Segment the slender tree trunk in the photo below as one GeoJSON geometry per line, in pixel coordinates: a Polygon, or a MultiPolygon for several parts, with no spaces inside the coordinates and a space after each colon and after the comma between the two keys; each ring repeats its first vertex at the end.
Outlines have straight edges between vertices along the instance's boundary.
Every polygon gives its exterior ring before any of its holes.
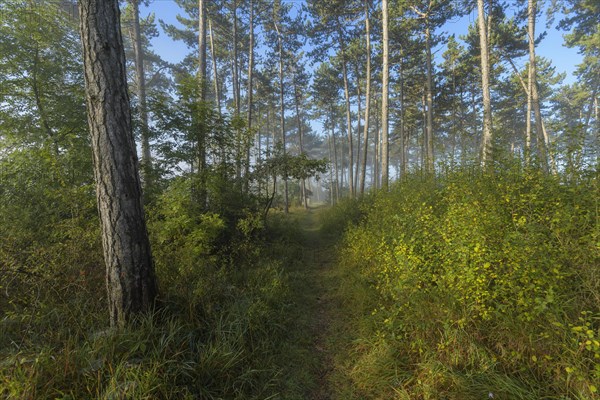
{"type": "Polygon", "coordinates": [[[366,78],[365,111],[363,137],[363,155],[361,175],[360,186],[360,192],[361,196],[364,195],[366,175],[366,170],[368,151],[368,146],[370,119],[370,106],[371,84],[371,53],[370,30],[369,1],[365,0],[364,4],[365,16],[365,26],[366,48],[367,57],[366,66],[366,78]]]}
{"type": "Polygon", "coordinates": [[[210,36],[210,47],[212,63],[214,84],[215,98],[217,105],[217,109],[220,117],[222,114],[220,93],[218,81],[218,74],[217,63],[214,45],[214,36],[212,28],[212,20],[208,18],[208,24],[210,36]]]}
{"type": "Polygon", "coordinates": [[[32,89],[34,96],[36,105],[42,126],[46,133],[49,139],[52,140],[55,154],[57,156],[59,155],[59,151],[58,144],[56,137],[52,129],[51,129],[42,99],[42,95],[40,89],[40,84],[38,79],[39,61],[39,49],[36,43],[34,59],[34,64],[32,69],[31,80],[32,89]]]}
{"type": "Polygon", "coordinates": [[[427,99],[426,88],[422,94],[422,129],[421,152],[421,171],[422,173],[427,171],[427,99]]]}
{"type": "MultiPolygon", "coordinates": [[[[252,136],[252,122],[253,100],[253,80],[254,58],[254,7],[253,0],[250,0],[249,5],[250,10],[249,21],[249,36],[248,59],[248,79],[247,98],[248,102],[247,109],[247,124],[248,134],[252,136]]],[[[250,156],[251,142],[248,137],[246,147],[246,161],[244,178],[245,192],[249,193],[250,169],[250,156]]]]}
{"type": "Polygon", "coordinates": [[[382,158],[381,162],[382,166],[382,188],[387,191],[389,187],[389,166],[388,133],[389,135],[388,118],[389,80],[389,48],[388,25],[388,0],[382,0],[382,13],[383,35],[383,66],[382,89],[382,144],[382,158]]]}
{"type": "MultiPolygon", "coordinates": [[[[285,120],[285,104],[284,87],[283,64],[283,50],[282,35],[278,28],[277,24],[274,25],[277,32],[278,41],[279,63],[279,75],[280,97],[280,113],[281,135],[283,154],[285,157],[286,153],[286,143],[285,120]]],[[[286,214],[289,212],[288,183],[287,171],[284,171],[284,210],[286,214]]]]}
{"type": "Polygon", "coordinates": [[[425,148],[426,152],[425,156],[426,164],[426,170],[429,174],[434,172],[433,136],[433,97],[432,78],[433,70],[432,65],[431,42],[431,35],[429,23],[429,16],[427,15],[425,34],[426,50],[427,77],[426,80],[426,120],[425,143],[425,148]]]}
{"type": "Polygon", "coordinates": [[[344,42],[340,26],[338,33],[340,47],[342,55],[342,67],[344,86],[344,90],[346,106],[346,119],[347,127],[349,167],[348,171],[349,177],[348,176],[349,188],[349,196],[351,199],[354,195],[353,176],[353,148],[351,116],[351,110],[347,64],[344,42]]]}
{"type": "Polygon", "coordinates": [[[141,33],[139,17],[139,0],[129,0],[132,7],[133,25],[133,36],[132,40],[133,44],[135,62],[137,94],[138,96],[140,120],[141,142],[141,174],[142,180],[146,186],[151,186],[151,176],[152,164],[150,148],[150,133],[148,117],[148,111],[146,93],[146,84],[144,66],[144,51],[141,38],[141,33]]]}
{"type": "Polygon", "coordinates": [[[480,43],[482,81],[483,103],[483,123],[482,158],[482,164],[485,169],[492,161],[492,116],[490,90],[490,70],[489,59],[488,32],[486,28],[484,5],[484,0],[477,0],[478,10],[478,20],[480,43]]]}
{"type": "MultiPolygon", "coordinates": [[[[531,147],[531,125],[532,103],[532,95],[531,97],[533,82],[533,74],[532,76],[533,69],[529,65],[528,72],[528,83],[526,88],[527,104],[526,131],[525,144],[525,162],[528,167],[530,163],[531,147]]],[[[517,70],[519,78],[521,77],[517,70]]]]}
{"type": "Polygon", "coordinates": [[[528,0],[528,25],[529,47],[529,71],[531,95],[531,99],[535,117],[536,139],[537,143],[539,160],[543,171],[548,174],[548,163],[546,143],[543,130],[537,81],[537,75],[535,53],[535,30],[536,8],[536,0],[528,0]]]}
{"type": "Polygon", "coordinates": [[[121,327],[133,319],[136,314],[150,310],[153,306],[158,292],[144,216],[137,158],[133,136],[125,67],[125,58],[121,33],[119,5],[117,0],[79,0],[80,31],[83,49],[88,117],[92,148],[98,209],[101,223],[102,240],[105,260],[110,322],[111,326],[121,327]]]}
{"type": "Polygon", "coordinates": [[[198,33],[199,31],[199,43],[198,41],[199,49],[198,59],[199,65],[199,70],[198,75],[200,91],[200,101],[206,101],[206,85],[207,79],[206,68],[207,40],[206,31],[207,33],[206,24],[206,9],[205,0],[198,0],[199,18],[198,33]]]}
{"type": "MultiPolygon", "coordinates": [[[[234,115],[236,119],[240,119],[240,110],[241,104],[240,93],[239,76],[238,53],[238,20],[237,16],[238,0],[233,0],[233,4],[232,17],[233,21],[232,64],[233,93],[234,99],[234,115]]],[[[242,167],[242,150],[241,141],[242,141],[240,128],[236,129],[236,177],[238,181],[241,179],[242,167]]]]}
{"type": "Polygon", "coordinates": [[[357,95],[357,133],[356,152],[357,150],[356,158],[356,162],[354,174],[354,186],[355,195],[358,190],[359,180],[360,165],[361,153],[361,147],[360,132],[361,134],[362,96],[361,85],[358,65],[356,65],[356,73],[357,95]]]}
{"type": "Polygon", "coordinates": [[[373,186],[376,190],[380,188],[380,173],[381,159],[380,155],[381,147],[380,121],[381,113],[378,113],[379,109],[377,100],[376,102],[376,121],[374,143],[374,154],[373,158],[374,166],[374,181],[373,186]]]}
{"type": "Polygon", "coordinates": [[[407,146],[405,138],[406,134],[405,123],[405,94],[403,57],[403,51],[404,50],[400,49],[401,55],[399,76],[400,84],[400,107],[401,105],[400,114],[400,157],[401,161],[400,168],[400,176],[404,177],[406,173],[407,157],[407,146]]]}
{"type": "MultiPolygon", "coordinates": [[[[201,111],[205,106],[207,91],[207,65],[206,61],[207,49],[207,40],[206,7],[205,0],[198,0],[199,19],[198,28],[199,35],[198,74],[199,87],[200,91],[199,102],[201,111]]],[[[198,114],[198,128],[199,128],[197,145],[199,182],[198,199],[198,203],[203,210],[206,205],[207,198],[206,183],[206,134],[207,128],[204,119],[204,113],[198,114]]]]}
{"type": "MultiPolygon", "coordinates": [[[[298,90],[297,79],[296,73],[294,69],[293,83],[294,87],[294,93],[296,117],[298,128],[298,134],[299,142],[300,154],[304,154],[303,135],[302,124],[300,110],[300,103],[299,105],[300,98],[300,94],[298,90]]],[[[308,203],[306,189],[306,183],[305,179],[301,179],[300,186],[301,191],[302,203],[305,209],[308,209],[308,203]]]]}
{"type": "Polygon", "coordinates": [[[332,110],[330,116],[331,123],[330,130],[330,137],[331,141],[334,160],[335,177],[335,181],[336,201],[339,201],[340,197],[340,188],[339,171],[339,167],[337,153],[337,146],[335,134],[335,128],[334,111],[332,110]]]}

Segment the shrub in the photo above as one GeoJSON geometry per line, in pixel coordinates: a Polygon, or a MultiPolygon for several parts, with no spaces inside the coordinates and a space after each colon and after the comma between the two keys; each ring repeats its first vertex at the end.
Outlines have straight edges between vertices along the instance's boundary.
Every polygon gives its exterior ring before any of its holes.
{"type": "MultiPolygon", "coordinates": [[[[427,393],[435,398],[450,393],[460,396],[483,395],[491,392],[512,394],[515,398],[536,398],[559,395],[589,398],[598,389],[592,384],[600,379],[598,344],[600,305],[597,295],[598,278],[595,266],[599,262],[597,201],[598,191],[595,179],[566,184],[557,177],[549,177],[533,172],[501,172],[488,176],[457,172],[438,179],[410,178],[373,198],[363,222],[347,231],[341,265],[359,269],[364,280],[370,284],[378,305],[369,318],[372,324],[371,343],[365,355],[380,348],[392,346],[390,363],[411,371],[404,379],[387,381],[387,388],[393,387],[416,397],[426,396],[426,385],[432,385],[427,393]]],[[[370,366],[357,359],[356,370],[368,375],[370,366]]]]}

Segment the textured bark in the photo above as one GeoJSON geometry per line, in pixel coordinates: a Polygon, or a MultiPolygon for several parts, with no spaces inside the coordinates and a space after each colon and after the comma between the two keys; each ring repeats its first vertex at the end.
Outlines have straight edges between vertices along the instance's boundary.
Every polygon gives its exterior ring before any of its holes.
{"type": "Polygon", "coordinates": [[[367,59],[366,64],[366,77],[365,110],[363,137],[363,156],[361,168],[360,191],[361,197],[364,193],[365,189],[366,171],[368,148],[370,109],[371,81],[371,54],[370,31],[370,26],[369,5],[368,0],[365,0],[364,4],[365,14],[365,30],[367,59]]]}
{"type": "Polygon", "coordinates": [[[151,173],[152,165],[150,147],[150,133],[148,117],[148,111],[146,95],[146,83],[144,65],[144,51],[141,38],[141,31],[139,19],[139,0],[129,0],[132,7],[133,25],[133,45],[135,61],[137,94],[138,96],[140,119],[141,137],[141,173],[143,181],[147,186],[151,185],[150,177],[151,173]]]}
{"type": "Polygon", "coordinates": [[[478,21],[480,44],[481,66],[483,101],[483,125],[482,158],[482,166],[487,167],[492,158],[492,115],[491,108],[490,85],[489,46],[488,48],[488,31],[486,28],[484,5],[484,0],[477,0],[478,10],[478,21]]]}
{"type": "Polygon", "coordinates": [[[122,326],[139,313],[151,309],[157,296],[157,287],[143,211],[137,158],[133,136],[125,66],[125,59],[119,20],[118,0],[81,0],[79,4],[80,24],[85,73],[87,107],[94,165],[98,209],[101,222],[102,241],[106,266],[106,280],[108,295],[110,322],[112,326],[122,326]]]}
{"type": "Polygon", "coordinates": [[[388,190],[389,184],[389,162],[388,137],[389,131],[388,120],[389,78],[389,49],[388,26],[388,0],[382,0],[382,12],[383,34],[383,66],[382,89],[382,115],[381,122],[382,126],[381,139],[381,168],[382,180],[381,185],[384,190],[388,190]]]}

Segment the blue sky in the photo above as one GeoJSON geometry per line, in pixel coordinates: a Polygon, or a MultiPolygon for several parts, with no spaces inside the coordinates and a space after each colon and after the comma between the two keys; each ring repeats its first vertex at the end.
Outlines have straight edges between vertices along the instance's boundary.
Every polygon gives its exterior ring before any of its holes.
{"type": "MultiPolygon", "coordinates": [[[[538,55],[545,57],[551,60],[557,71],[568,73],[564,83],[570,83],[575,81],[573,74],[578,63],[583,59],[576,49],[564,47],[563,32],[552,28],[546,30],[544,14],[537,23],[537,35],[545,29],[548,34],[536,49],[538,55]]],[[[153,40],[154,51],[167,61],[175,63],[181,61],[189,51],[183,43],[171,40],[159,27],[160,36],[153,40]]],[[[168,23],[177,24],[176,15],[183,12],[173,0],[153,0],[148,7],[142,7],[141,12],[144,17],[151,12],[155,13],[157,19],[161,19],[168,23]]],[[[469,25],[476,20],[476,12],[472,11],[471,13],[461,18],[457,18],[444,26],[443,30],[449,33],[455,33],[457,37],[466,34],[469,25]]],[[[516,61],[517,67],[524,67],[526,59],[516,61]]],[[[294,8],[299,7],[301,2],[295,0],[287,2],[292,2],[294,8]]],[[[437,53],[442,55],[443,49],[437,53]]]]}

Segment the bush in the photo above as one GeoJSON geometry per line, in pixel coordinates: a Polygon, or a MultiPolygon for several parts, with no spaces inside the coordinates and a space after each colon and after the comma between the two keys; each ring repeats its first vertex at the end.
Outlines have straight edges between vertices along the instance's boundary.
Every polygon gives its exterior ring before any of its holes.
{"type": "MultiPolygon", "coordinates": [[[[369,318],[373,327],[364,358],[389,346],[387,363],[410,371],[405,377],[392,379],[372,391],[394,389],[411,398],[453,396],[464,398],[502,392],[511,398],[537,398],[560,395],[591,398],[598,388],[593,384],[600,380],[598,334],[600,315],[597,266],[600,254],[598,245],[597,182],[593,179],[569,185],[554,177],[546,177],[534,172],[521,173],[507,172],[490,176],[472,175],[458,172],[439,179],[410,178],[393,187],[391,192],[374,197],[363,223],[350,229],[346,236],[341,263],[350,269],[360,268],[362,279],[371,284],[378,305],[369,318]]],[[[367,376],[373,369],[369,362],[357,359],[355,370],[367,376]]]]}

